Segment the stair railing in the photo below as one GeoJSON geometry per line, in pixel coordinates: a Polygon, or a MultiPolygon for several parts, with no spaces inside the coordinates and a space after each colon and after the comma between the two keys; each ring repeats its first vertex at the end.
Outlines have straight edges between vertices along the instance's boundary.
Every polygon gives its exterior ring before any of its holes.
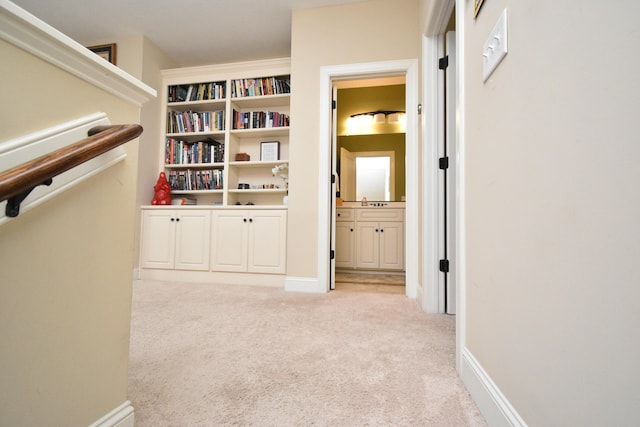
{"type": "Polygon", "coordinates": [[[6,211],[6,217],[18,217],[21,202],[39,185],[51,185],[54,177],[138,137],[143,131],[142,126],[135,124],[125,125],[97,126],[88,130],[88,137],[77,142],[0,173],[0,202],[7,200],[6,211]]]}

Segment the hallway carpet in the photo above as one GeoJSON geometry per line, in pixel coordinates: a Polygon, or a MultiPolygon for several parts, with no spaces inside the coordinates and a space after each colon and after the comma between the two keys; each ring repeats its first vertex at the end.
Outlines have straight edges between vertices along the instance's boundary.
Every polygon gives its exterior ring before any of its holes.
{"type": "Polygon", "coordinates": [[[486,426],[484,421],[456,374],[454,367],[454,317],[424,314],[415,302],[399,294],[334,291],[328,294],[289,293],[277,288],[135,281],[133,288],[132,328],[129,383],[129,397],[135,409],[136,426],[450,426],[486,426]]]}

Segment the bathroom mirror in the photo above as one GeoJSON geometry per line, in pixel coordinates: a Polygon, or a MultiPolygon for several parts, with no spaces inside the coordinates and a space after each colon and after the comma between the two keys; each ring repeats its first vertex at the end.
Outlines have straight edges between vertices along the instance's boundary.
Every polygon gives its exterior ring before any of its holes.
{"type": "Polygon", "coordinates": [[[361,200],[365,198],[372,201],[395,201],[395,151],[367,152],[353,153],[341,147],[341,163],[340,174],[341,180],[340,193],[343,200],[361,200]]]}

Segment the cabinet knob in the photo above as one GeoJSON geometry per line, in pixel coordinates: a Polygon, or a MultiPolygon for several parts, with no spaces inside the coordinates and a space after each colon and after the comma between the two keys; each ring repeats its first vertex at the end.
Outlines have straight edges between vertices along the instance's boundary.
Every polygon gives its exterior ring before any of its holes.
{"type": "Polygon", "coordinates": [[[171,222],[175,221],[175,218],[171,218],[170,220],[171,222]]]}
{"type": "Polygon", "coordinates": [[[350,231],[352,232],[355,230],[352,228],[350,228],[350,231]]]}
{"type": "Polygon", "coordinates": [[[179,222],[180,220],[180,218],[176,218],[176,222],[179,222]]]}
{"type": "Polygon", "coordinates": [[[383,232],[385,230],[381,229],[380,228],[380,232],[383,232]]]}
{"type": "Polygon", "coordinates": [[[341,215],[342,214],[338,213],[337,216],[340,217],[341,215]]]}
{"type": "Polygon", "coordinates": [[[379,229],[375,229],[375,232],[379,232],[379,229]]]}
{"type": "Polygon", "coordinates": [[[250,217],[249,222],[253,222],[253,219],[251,218],[250,217]]]}
{"type": "Polygon", "coordinates": [[[247,222],[247,218],[243,218],[243,222],[247,223],[245,222],[247,222]]]}

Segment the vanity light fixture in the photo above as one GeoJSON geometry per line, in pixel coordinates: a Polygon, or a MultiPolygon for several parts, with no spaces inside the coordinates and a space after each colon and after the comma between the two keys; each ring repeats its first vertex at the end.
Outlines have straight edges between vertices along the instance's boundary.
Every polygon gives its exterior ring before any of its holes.
{"type": "Polygon", "coordinates": [[[367,117],[369,121],[372,120],[375,124],[379,124],[387,122],[390,123],[397,123],[400,121],[400,117],[405,115],[405,111],[397,110],[378,110],[374,111],[359,113],[349,116],[354,119],[358,119],[367,117]]]}

